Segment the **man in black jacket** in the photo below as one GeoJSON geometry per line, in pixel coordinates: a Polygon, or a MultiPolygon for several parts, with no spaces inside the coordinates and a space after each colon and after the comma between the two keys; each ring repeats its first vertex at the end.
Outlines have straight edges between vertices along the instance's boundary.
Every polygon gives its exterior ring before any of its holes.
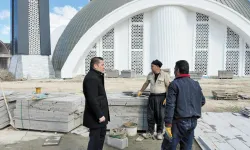
{"type": "Polygon", "coordinates": [[[83,82],[83,92],[85,96],[85,107],[83,125],[89,128],[90,132],[89,136],[90,138],[88,146],[88,150],[102,150],[106,134],[106,130],[108,122],[110,119],[108,104],[106,93],[104,86],[104,63],[103,58],[99,57],[95,57],[91,59],[90,66],[90,70],[85,77],[84,81],[83,82]]]}
{"type": "Polygon", "coordinates": [[[201,117],[201,108],[205,103],[205,99],[203,95],[202,90],[198,82],[190,79],[189,70],[189,66],[188,62],[184,60],[179,60],[181,61],[176,62],[175,69],[175,76],[176,76],[175,80],[171,82],[169,86],[165,111],[165,132],[164,139],[162,145],[162,150],[175,150],[179,142],[180,144],[180,150],[191,150],[194,137],[194,131],[197,125],[197,119],[201,117]]]}

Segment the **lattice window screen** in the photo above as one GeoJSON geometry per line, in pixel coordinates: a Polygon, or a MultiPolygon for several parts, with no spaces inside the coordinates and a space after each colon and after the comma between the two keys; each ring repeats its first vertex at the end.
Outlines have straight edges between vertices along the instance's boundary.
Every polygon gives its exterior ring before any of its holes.
{"type": "Polygon", "coordinates": [[[29,54],[34,55],[39,55],[40,53],[40,34],[39,11],[39,0],[29,0],[28,7],[28,24],[29,42],[29,54]]]}
{"type": "Polygon", "coordinates": [[[110,69],[114,69],[114,51],[103,51],[102,55],[103,53],[103,57],[105,64],[105,68],[106,70],[110,69]]]}
{"type": "Polygon", "coordinates": [[[238,75],[239,69],[239,51],[227,51],[226,54],[226,70],[231,71],[233,71],[235,75],[238,75]]]}
{"type": "Polygon", "coordinates": [[[85,59],[85,74],[87,74],[89,72],[90,68],[90,63],[92,58],[97,56],[96,45],[96,43],[92,48],[91,50],[85,59]]]}
{"type": "Polygon", "coordinates": [[[196,22],[197,20],[196,27],[196,31],[195,48],[195,61],[194,65],[195,71],[201,72],[206,75],[207,73],[208,63],[208,59],[209,41],[209,20],[209,16],[199,13],[196,13],[196,22]]]}
{"type": "Polygon", "coordinates": [[[136,73],[140,75],[143,74],[143,49],[144,37],[143,39],[144,31],[144,14],[139,14],[137,15],[132,17],[131,20],[130,34],[131,33],[130,39],[130,54],[131,70],[135,71],[136,73]]]}
{"type": "Polygon", "coordinates": [[[196,51],[195,54],[195,59],[196,57],[195,62],[195,71],[201,72],[205,74],[206,76],[207,72],[208,56],[208,51],[196,51]]]}
{"type": "Polygon", "coordinates": [[[199,22],[199,21],[202,22],[208,22],[209,21],[209,17],[205,15],[200,13],[196,13],[196,21],[199,22]]]}
{"type": "Polygon", "coordinates": [[[246,49],[250,49],[250,47],[247,43],[245,46],[246,49]]]}
{"type": "Polygon", "coordinates": [[[227,39],[226,48],[231,49],[239,49],[240,45],[240,36],[231,29],[228,27],[227,30],[227,39]]]}
{"type": "Polygon", "coordinates": [[[144,18],[144,14],[138,14],[140,15],[133,16],[131,19],[132,23],[138,22],[136,23],[140,22],[143,23],[144,18]]]}
{"type": "Polygon", "coordinates": [[[143,25],[132,25],[131,28],[131,49],[143,49],[143,25]]]}
{"type": "Polygon", "coordinates": [[[197,24],[196,27],[196,49],[208,49],[209,43],[209,24],[205,23],[207,24],[197,24]]]}
{"type": "Polygon", "coordinates": [[[141,74],[139,75],[143,74],[143,51],[132,51],[131,54],[131,69],[137,73],[135,74],[141,74]]]}
{"type": "Polygon", "coordinates": [[[102,48],[105,49],[114,49],[114,29],[111,29],[109,32],[102,37],[102,48]]]}
{"type": "Polygon", "coordinates": [[[250,50],[247,50],[245,53],[245,73],[244,71],[245,75],[250,75],[250,50]]]}

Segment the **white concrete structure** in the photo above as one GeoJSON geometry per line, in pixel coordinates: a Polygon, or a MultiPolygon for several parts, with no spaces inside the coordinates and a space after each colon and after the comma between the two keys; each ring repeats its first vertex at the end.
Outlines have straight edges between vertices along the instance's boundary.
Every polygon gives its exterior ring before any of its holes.
{"type": "MultiPolygon", "coordinates": [[[[73,47],[66,59],[57,61],[58,57],[53,57],[53,64],[55,69],[62,78],[71,78],[80,74],[86,74],[89,69],[90,59],[95,56],[101,56],[105,59],[107,69],[113,69],[124,70],[128,69],[135,70],[138,75],[147,75],[150,70],[151,60],[158,59],[163,62],[163,68],[170,68],[173,76],[173,69],[176,61],[183,59],[189,62],[191,70],[202,72],[206,75],[211,76],[217,76],[219,70],[232,70],[236,76],[246,76],[250,75],[250,50],[247,43],[250,43],[250,20],[243,14],[225,5],[214,0],[134,0],[121,6],[104,16],[87,30],[73,47]],[[60,61],[61,68],[57,67],[60,61]]],[[[58,48],[54,54],[58,55],[60,51],[60,42],[64,42],[59,40],[58,48]]],[[[88,5],[96,5],[101,2],[95,1],[88,5]]],[[[250,3],[248,2],[248,8],[250,17],[250,3]]],[[[70,30],[70,24],[65,30],[70,30]]]]}

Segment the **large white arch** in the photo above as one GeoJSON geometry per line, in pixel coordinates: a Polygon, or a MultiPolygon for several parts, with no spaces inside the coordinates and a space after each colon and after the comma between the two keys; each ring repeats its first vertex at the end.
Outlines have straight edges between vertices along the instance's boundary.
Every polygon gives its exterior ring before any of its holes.
{"type": "Polygon", "coordinates": [[[91,47],[96,40],[117,24],[130,17],[139,13],[141,13],[160,6],[169,5],[176,5],[185,7],[191,10],[199,12],[212,17],[215,19],[219,20],[224,23],[235,31],[239,34],[250,44],[250,21],[240,14],[232,9],[214,0],[135,0],[128,3],[118,8],[100,20],[93,26],[83,35],[70,54],[67,59],[61,71],[61,78],[72,78],[75,74],[82,61],[79,61],[85,57],[86,57],[91,47]]]}

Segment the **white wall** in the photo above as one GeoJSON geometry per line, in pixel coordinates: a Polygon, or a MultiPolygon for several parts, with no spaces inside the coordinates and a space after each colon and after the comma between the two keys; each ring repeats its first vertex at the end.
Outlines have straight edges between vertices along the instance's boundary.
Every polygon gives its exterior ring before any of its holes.
{"type": "Polygon", "coordinates": [[[115,56],[115,69],[121,70],[125,70],[129,69],[129,20],[127,20],[119,24],[115,27],[114,39],[115,49],[114,48],[115,56]]]}
{"type": "Polygon", "coordinates": [[[226,39],[227,26],[218,21],[211,18],[210,19],[210,28],[209,43],[209,47],[208,66],[208,75],[213,76],[217,76],[218,74],[218,70],[223,70],[224,68],[224,51],[226,39]]]}

